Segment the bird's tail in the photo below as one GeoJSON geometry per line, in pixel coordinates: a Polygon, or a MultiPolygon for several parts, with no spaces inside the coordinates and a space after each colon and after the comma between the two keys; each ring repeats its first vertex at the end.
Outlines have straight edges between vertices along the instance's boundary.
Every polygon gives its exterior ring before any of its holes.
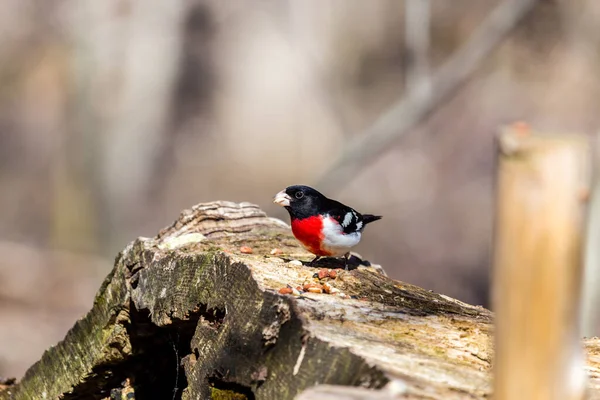
{"type": "Polygon", "coordinates": [[[363,217],[363,221],[365,225],[369,223],[373,222],[382,218],[382,216],[378,216],[369,214],[363,214],[362,217],[363,217]]]}

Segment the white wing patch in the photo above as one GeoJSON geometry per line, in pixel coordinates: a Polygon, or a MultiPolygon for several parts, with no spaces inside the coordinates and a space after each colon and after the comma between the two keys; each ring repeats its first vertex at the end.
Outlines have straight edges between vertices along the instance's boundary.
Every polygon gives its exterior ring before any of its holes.
{"type": "Polygon", "coordinates": [[[344,228],[348,226],[351,222],[352,218],[352,214],[353,213],[350,212],[346,213],[343,220],[341,224],[344,228]]]}
{"type": "MultiPolygon", "coordinates": [[[[334,256],[339,256],[346,253],[360,242],[361,236],[361,232],[358,231],[347,234],[343,234],[343,229],[341,224],[334,220],[329,215],[323,216],[323,226],[322,230],[323,234],[323,238],[321,248],[329,252],[334,256]]],[[[347,214],[344,219],[344,222],[346,220],[347,214]]]]}

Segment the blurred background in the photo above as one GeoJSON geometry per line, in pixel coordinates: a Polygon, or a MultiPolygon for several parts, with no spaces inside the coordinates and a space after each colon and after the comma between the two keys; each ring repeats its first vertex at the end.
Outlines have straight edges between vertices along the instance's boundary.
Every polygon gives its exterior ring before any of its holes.
{"type": "Polygon", "coordinates": [[[502,125],[522,119],[541,130],[594,134],[599,124],[600,2],[593,0],[531,0],[532,7],[457,89],[407,129],[366,157],[349,157],[352,172],[344,175],[334,166],[350,145],[359,150],[370,146],[371,126],[409,93],[420,100],[436,94],[431,77],[473,37],[486,19],[506,1],[494,0],[230,0],[106,0],[5,0],[0,3],[0,375],[20,377],[47,347],[57,342],[89,308],[118,251],[138,236],[152,236],[195,203],[215,200],[248,201],[259,204],[269,214],[289,221],[286,211],[271,203],[274,193],[291,184],[305,183],[363,212],[382,214],[385,219],[369,227],[356,252],[385,268],[391,276],[475,304],[487,305],[493,216],[494,136],[502,125]]]}

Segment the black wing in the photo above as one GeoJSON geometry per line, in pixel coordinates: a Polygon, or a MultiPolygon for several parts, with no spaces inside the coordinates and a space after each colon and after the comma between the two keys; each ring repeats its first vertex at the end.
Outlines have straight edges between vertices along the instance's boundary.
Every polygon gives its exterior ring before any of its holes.
{"type": "Polygon", "coordinates": [[[333,200],[330,200],[328,214],[333,218],[341,225],[344,234],[348,234],[356,232],[362,232],[366,223],[363,220],[363,216],[355,210],[343,204],[333,200]]]}

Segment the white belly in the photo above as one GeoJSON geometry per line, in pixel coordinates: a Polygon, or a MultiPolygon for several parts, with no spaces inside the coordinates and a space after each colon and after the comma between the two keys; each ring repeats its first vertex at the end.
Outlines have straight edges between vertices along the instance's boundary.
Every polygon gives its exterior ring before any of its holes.
{"type": "Polygon", "coordinates": [[[344,234],[341,226],[336,222],[327,216],[328,217],[323,218],[323,239],[321,248],[326,251],[332,253],[332,256],[340,256],[346,254],[351,248],[355,246],[360,242],[361,236],[361,232],[356,232],[348,234],[344,234]]]}

